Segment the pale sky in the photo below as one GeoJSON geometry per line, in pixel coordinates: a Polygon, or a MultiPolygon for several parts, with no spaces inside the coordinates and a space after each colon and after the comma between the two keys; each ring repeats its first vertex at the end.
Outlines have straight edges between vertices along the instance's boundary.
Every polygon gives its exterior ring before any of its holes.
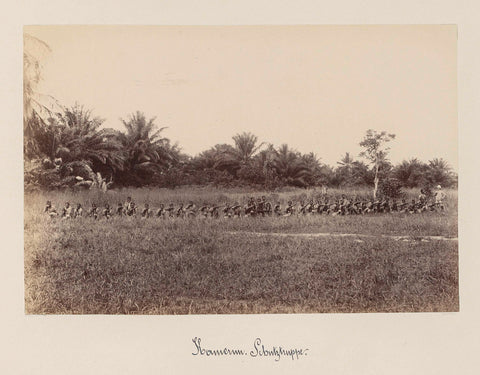
{"type": "Polygon", "coordinates": [[[414,157],[427,161],[436,157],[443,158],[458,171],[457,142],[457,31],[455,26],[128,26],[25,26],[25,31],[47,43],[52,51],[44,60],[43,79],[38,91],[55,96],[63,105],[81,104],[106,120],[103,126],[124,129],[120,120],[138,109],[149,117],[156,117],[157,126],[168,126],[163,135],[178,143],[184,152],[193,156],[219,143],[233,144],[232,136],[243,131],[252,132],[261,140],[278,146],[285,143],[301,152],[314,152],[325,163],[334,166],[347,151],[356,158],[361,150],[358,145],[367,129],[385,130],[398,136],[391,144],[390,160],[394,163],[414,157]]]}

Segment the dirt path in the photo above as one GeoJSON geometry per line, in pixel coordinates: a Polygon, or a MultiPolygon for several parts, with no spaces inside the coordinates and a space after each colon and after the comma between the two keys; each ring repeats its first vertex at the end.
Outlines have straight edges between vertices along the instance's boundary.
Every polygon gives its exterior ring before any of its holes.
{"type": "Polygon", "coordinates": [[[428,242],[433,240],[446,241],[458,241],[458,237],[430,236],[409,236],[387,235],[353,234],[355,233],[286,233],[270,232],[272,233],[264,232],[251,232],[241,231],[235,232],[231,232],[227,232],[230,234],[245,235],[270,236],[285,237],[302,237],[307,238],[330,237],[353,237],[360,241],[359,238],[387,238],[392,239],[396,241],[403,241],[407,242],[412,241],[417,241],[428,242]]]}

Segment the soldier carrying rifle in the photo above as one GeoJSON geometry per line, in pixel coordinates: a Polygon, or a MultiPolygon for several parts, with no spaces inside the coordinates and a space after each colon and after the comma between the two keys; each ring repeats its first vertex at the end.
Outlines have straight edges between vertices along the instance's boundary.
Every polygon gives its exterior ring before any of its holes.
{"type": "Polygon", "coordinates": [[[73,209],[70,204],[69,202],[66,202],[64,207],[62,210],[62,218],[65,219],[71,219],[73,215],[73,209]]]}
{"type": "Polygon", "coordinates": [[[159,217],[164,218],[165,216],[164,204],[160,204],[160,205],[156,213],[156,217],[159,217]]]}
{"type": "Polygon", "coordinates": [[[212,218],[218,218],[219,216],[219,214],[218,209],[221,207],[220,206],[216,206],[216,205],[214,206],[209,209],[209,213],[212,218]]]}
{"type": "Polygon", "coordinates": [[[192,218],[196,216],[196,207],[192,200],[190,201],[188,205],[185,208],[186,215],[187,217],[192,218]]]}
{"type": "Polygon", "coordinates": [[[105,204],[105,205],[102,215],[104,218],[109,219],[111,218],[112,214],[109,204],[105,204]]]}
{"type": "Polygon", "coordinates": [[[229,203],[226,203],[226,204],[223,210],[223,217],[226,218],[231,218],[232,216],[232,208],[229,203]]]}
{"type": "Polygon", "coordinates": [[[144,218],[148,218],[152,217],[153,214],[150,208],[148,203],[145,203],[144,208],[141,213],[141,217],[144,218]]]}
{"type": "Polygon", "coordinates": [[[120,201],[117,205],[116,212],[115,212],[117,216],[121,216],[120,217],[125,215],[126,214],[124,210],[124,208],[121,202],[120,201]]]}
{"type": "Polygon", "coordinates": [[[175,212],[174,204],[172,203],[170,203],[168,208],[165,209],[166,213],[167,213],[169,218],[173,218],[174,216],[174,210],[175,212]]]}
{"type": "Polygon", "coordinates": [[[256,212],[256,205],[253,197],[251,198],[250,198],[245,208],[245,215],[248,216],[255,216],[256,212]]]}
{"type": "Polygon", "coordinates": [[[74,218],[82,217],[83,215],[83,209],[81,204],[79,203],[78,202],[77,206],[74,211],[74,218]]]}
{"type": "Polygon", "coordinates": [[[442,190],[442,189],[441,185],[438,185],[435,192],[434,193],[435,203],[435,207],[438,208],[443,211],[445,209],[444,202],[446,195],[442,190]]]}
{"type": "Polygon", "coordinates": [[[233,212],[233,216],[237,218],[240,218],[241,216],[241,206],[237,203],[239,202],[235,202],[235,203],[232,208],[231,208],[233,212]]]}
{"type": "Polygon", "coordinates": [[[58,216],[58,214],[55,208],[52,204],[51,201],[47,201],[46,204],[46,208],[45,206],[44,213],[46,213],[51,218],[58,216]]]}
{"type": "Polygon", "coordinates": [[[93,218],[96,219],[98,218],[98,211],[97,207],[95,203],[92,203],[90,210],[88,212],[88,216],[93,218]]]}
{"type": "Polygon", "coordinates": [[[288,202],[287,206],[285,210],[285,215],[283,216],[290,216],[294,214],[295,213],[295,209],[293,204],[292,201],[288,201],[288,202]]]}
{"type": "Polygon", "coordinates": [[[276,216],[278,216],[282,215],[282,212],[280,202],[277,202],[274,207],[273,211],[276,216]]]}

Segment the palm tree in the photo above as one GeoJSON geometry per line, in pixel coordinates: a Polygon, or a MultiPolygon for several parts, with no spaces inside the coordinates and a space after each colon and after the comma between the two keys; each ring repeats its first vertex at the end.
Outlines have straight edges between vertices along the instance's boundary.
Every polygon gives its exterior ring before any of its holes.
{"type": "Polygon", "coordinates": [[[263,142],[257,145],[258,138],[254,135],[250,133],[243,132],[242,134],[236,134],[233,138],[235,145],[233,155],[234,159],[240,164],[246,164],[250,162],[252,158],[259,149],[263,146],[263,142]]]}
{"type": "Polygon", "coordinates": [[[354,162],[355,162],[348,152],[346,152],[342,159],[338,162],[336,163],[340,166],[337,169],[336,173],[339,179],[341,184],[350,185],[354,184],[353,183],[352,172],[353,172],[354,162]]]}
{"type": "Polygon", "coordinates": [[[306,183],[311,186],[316,185],[321,183],[324,179],[322,175],[322,165],[319,157],[315,153],[311,152],[301,156],[303,162],[310,172],[310,176],[305,179],[306,183]]]}
{"type": "Polygon", "coordinates": [[[351,175],[351,179],[352,185],[368,185],[372,183],[373,181],[373,176],[371,172],[369,170],[368,165],[360,161],[354,161],[352,164],[351,175]]]}
{"type": "Polygon", "coordinates": [[[198,171],[199,170],[214,169],[222,171],[227,171],[234,176],[237,170],[238,170],[239,166],[238,162],[234,159],[233,154],[235,153],[235,149],[231,145],[225,144],[218,144],[208,150],[204,151],[197,156],[192,160],[192,163],[198,171]]]}
{"type": "Polygon", "coordinates": [[[151,178],[157,173],[161,173],[161,170],[169,168],[176,160],[179,154],[178,146],[171,146],[170,142],[167,138],[161,137],[161,133],[166,127],[157,128],[154,117],[148,120],[142,112],[138,111],[129,116],[128,120],[121,120],[126,129],[126,133],[120,133],[120,140],[127,154],[126,169],[121,178],[122,182],[129,184],[140,185],[151,182],[151,178]]]}
{"type": "Polygon", "coordinates": [[[91,112],[78,105],[65,109],[64,113],[49,119],[47,125],[39,129],[36,138],[39,152],[45,157],[36,172],[42,180],[42,174],[49,174],[51,178],[46,180],[48,186],[71,186],[79,182],[84,185],[102,180],[101,174],[108,175],[111,183],[116,172],[123,170],[125,161],[125,156],[118,138],[118,132],[108,129],[98,129],[104,121],[97,117],[92,117],[91,112]]]}
{"type": "Polygon", "coordinates": [[[92,112],[77,104],[75,106],[66,109],[64,114],[60,118],[60,126],[54,127],[54,132],[52,148],[56,158],[62,158],[62,162],[67,162],[83,160],[89,161],[92,164],[94,171],[109,172],[112,176],[115,172],[123,170],[126,159],[120,142],[118,138],[119,133],[111,129],[99,129],[105,120],[97,117],[92,117],[92,112]]]}
{"type": "Polygon", "coordinates": [[[347,170],[351,170],[352,166],[353,166],[354,160],[350,155],[348,152],[346,152],[344,157],[338,162],[336,163],[338,164],[342,167],[346,168],[347,170]]]}
{"type": "MultiPolygon", "coordinates": [[[[214,158],[214,168],[218,170],[226,170],[231,174],[235,176],[242,170],[243,170],[242,174],[245,175],[244,171],[249,170],[249,175],[252,170],[252,164],[254,157],[258,150],[262,147],[264,143],[257,145],[258,138],[254,135],[250,133],[243,132],[232,137],[234,141],[234,147],[225,145],[220,148],[209,151],[209,157],[214,158]]],[[[206,153],[203,157],[207,157],[206,153]]]]}
{"type": "Polygon", "coordinates": [[[427,166],[416,158],[413,158],[408,161],[404,160],[398,165],[394,168],[393,173],[394,177],[404,186],[409,188],[421,186],[425,183],[425,175],[427,166]]]}
{"type": "Polygon", "coordinates": [[[282,144],[279,148],[276,153],[273,163],[274,168],[279,177],[286,183],[290,185],[299,186],[303,187],[307,185],[306,179],[311,177],[312,173],[303,159],[302,159],[300,154],[294,151],[290,150],[287,144],[282,144]]]}
{"type": "Polygon", "coordinates": [[[268,146],[263,150],[257,153],[253,159],[252,158],[253,163],[257,168],[265,170],[271,170],[273,167],[273,163],[275,159],[276,155],[276,151],[273,145],[272,144],[268,144],[268,146]]]}
{"type": "Polygon", "coordinates": [[[27,159],[32,159],[41,156],[37,140],[38,133],[44,129],[49,123],[49,118],[54,117],[62,113],[63,108],[56,99],[49,95],[42,94],[36,90],[41,80],[42,61],[51,50],[47,44],[39,39],[25,33],[24,38],[23,65],[23,98],[24,112],[23,116],[24,128],[24,154],[27,159]]]}
{"type": "Polygon", "coordinates": [[[435,185],[439,184],[445,186],[447,186],[453,183],[454,179],[453,173],[451,168],[447,162],[441,158],[436,158],[429,161],[428,164],[427,175],[427,179],[431,185],[435,185]]]}

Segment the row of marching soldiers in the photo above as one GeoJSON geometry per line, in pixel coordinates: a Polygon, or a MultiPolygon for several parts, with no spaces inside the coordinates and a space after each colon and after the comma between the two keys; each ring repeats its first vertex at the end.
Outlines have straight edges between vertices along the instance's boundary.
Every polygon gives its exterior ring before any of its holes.
{"type": "Polygon", "coordinates": [[[157,210],[152,210],[147,202],[140,210],[130,196],[125,203],[118,203],[116,209],[107,204],[102,208],[97,207],[94,202],[85,213],[81,204],[77,204],[74,208],[68,201],[59,213],[49,200],[44,210],[51,218],[59,216],[66,219],[83,217],[102,218],[108,219],[114,216],[121,217],[126,216],[148,218],[152,217],[169,218],[188,218],[197,217],[206,218],[210,217],[217,218],[221,217],[230,218],[246,216],[290,216],[295,214],[302,215],[322,214],[335,216],[340,215],[359,215],[375,213],[390,213],[394,212],[409,213],[419,213],[429,211],[443,211],[445,207],[443,201],[446,195],[440,194],[435,196],[433,200],[428,199],[422,191],[417,201],[414,199],[408,202],[404,199],[399,201],[386,198],[379,200],[361,200],[356,198],[350,199],[343,195],[339,198],[331,199],[325,196],[320,200],[301,201],[298,205],[290,201],[284,208],[278,201],[275,205],[267,201],[265,196],[255,199],[250,197],[246,206],[242,206],[236,202],[232,205],[228,203],[224,206],[212,205],[205,204],[199,208],[191,201],[187,205],[181,204],[176,208],[172,202],[166,208],[162,203],[157,210]]]}

